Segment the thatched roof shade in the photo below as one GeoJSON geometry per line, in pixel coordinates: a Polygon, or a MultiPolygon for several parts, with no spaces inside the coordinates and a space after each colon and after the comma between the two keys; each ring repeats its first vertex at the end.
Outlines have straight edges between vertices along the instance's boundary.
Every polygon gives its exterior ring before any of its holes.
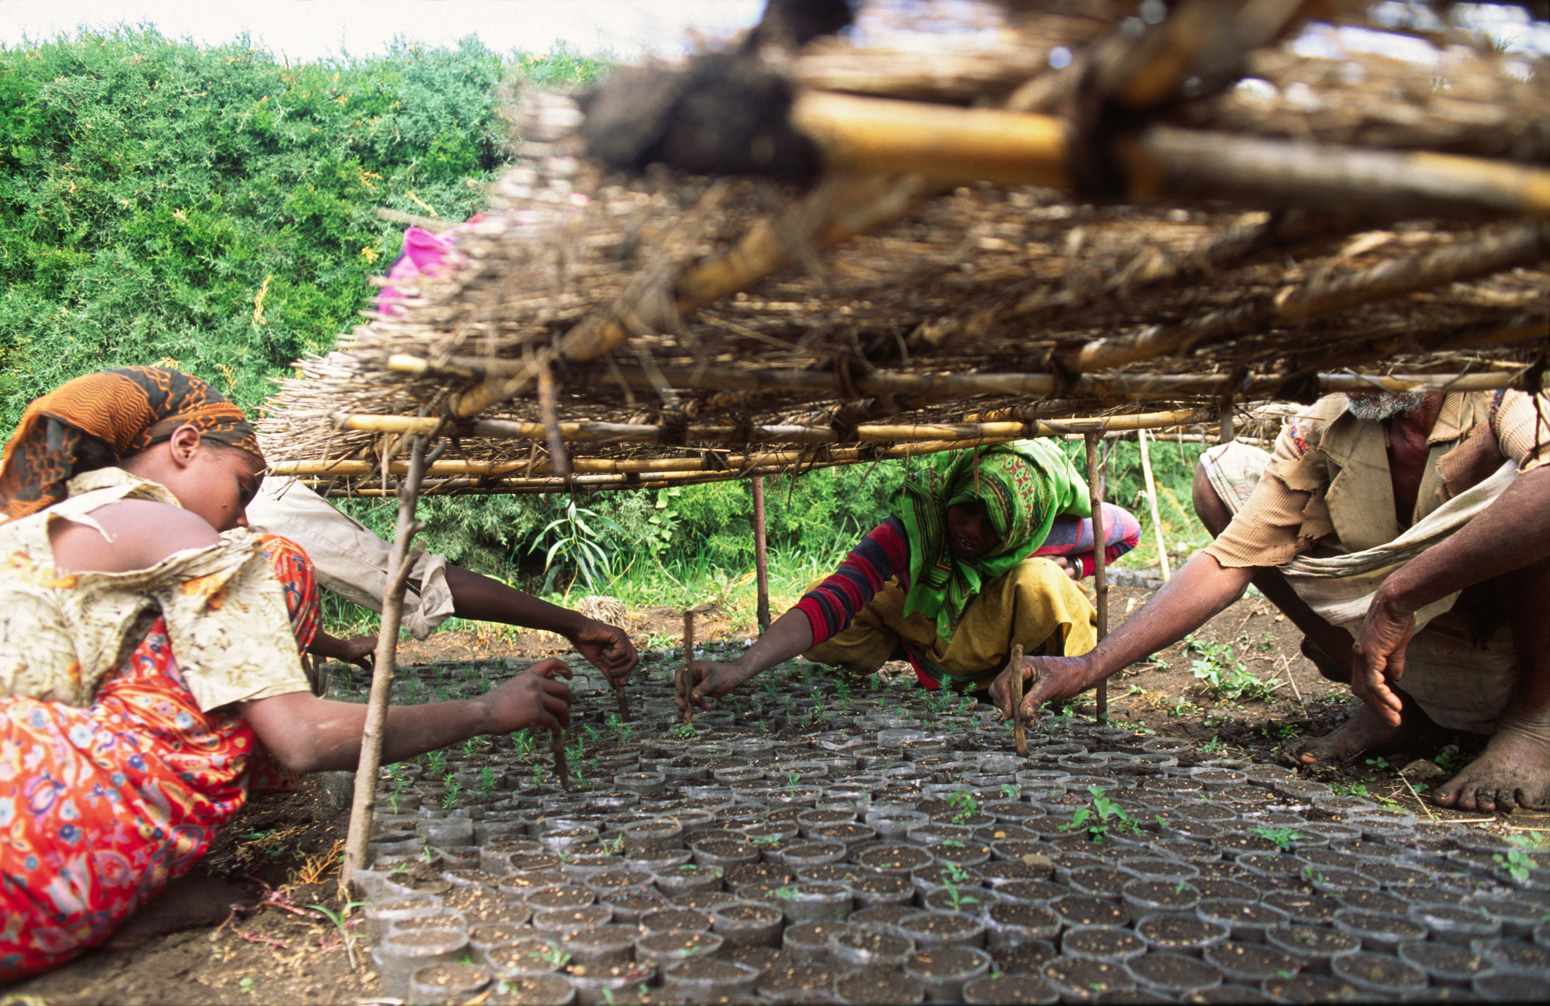
{"type": "Polygon", "coordinates": [[[826,168],[813,180],[706,176],[661,165],[624,172],[584,156],[571,104],[534,95],[523,102],[523,156],[492,194],[500,212],[460,234],[464,259],[445,279],[424,282],[401,317],[371,317],[325,358],[302,361],[264,425],[271,462],[337,493],[380,490],[382,451],[401,455],[404,432],[450,436],[425,491],[549,491],[569,485],[605,488],[791,469],[1076,428],[1070,420],[1143,414],[1142,426],[1204,420],[1228,404],[1369,385],[1351,374],[1467,376],[1461,387],[1537,382],[1547,344],[1550,237],[1550,122],[1545,57],[1508,56],[1440,37],[1434,65],[1368,54],[1320,60],[1284,42],[1302,30],[1295,2],[1265,20],[1266,6],[1196,0],[1144,32],[1140,21],[982,8],[998,26],[975,51],[909,55],[827,37],[791,55],[746,46],[723,64],[640,73],[623,92],[593,101],[584,130],[594,152],[702,164],[726,122],[693,105],[697,73],[788,88],[791,103],[743,111],[780,120],[733,130],[774,175],[802,173],[782,156],[790,135],[813,138],[826,168]],[[1065,70],[1050,67],[1054,46],[1074,54],[1065,70]]]}

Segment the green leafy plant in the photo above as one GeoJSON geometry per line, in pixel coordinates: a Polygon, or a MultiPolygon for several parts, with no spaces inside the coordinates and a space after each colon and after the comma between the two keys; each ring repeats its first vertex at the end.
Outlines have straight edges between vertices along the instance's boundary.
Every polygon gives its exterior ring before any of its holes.
{"type": "Polygon", "coordinates": [[[1089,806],[1077,809],[1068,824],[1062,826],[1062,830],[1071,831],[1085,830],[1091,842],[1100,843],[1105,841],[1110,832],[1137,835],[1142,831],[1140,822],[1107,796],[1100,786],[1090,785],[1088,790],[1092,798],[1089,806]]]}
{"type": "Polygon", "coordinates": [[[455,808],[464,788],[463,782],[449,775],[447,779],[446,788],[443,799],[443,808],[448,809],[455,808]]]}
{"type": "Polygon", "coordinates": [[[1256,825],[1253,830],[1253,834],[1275,844],[1284,852],[1290,851],[1294,842],[1302,840],[1307,837],[1291,827],[1274,828],[1266,825],[1256,825]]]}
{"type": "Polygon", "coordinates": [[[953,823],[962,824],[969,820],[977,814],[979,810],[977,803],[973,794],[967,791],[957,790],[949,793],[946,798],[953,811],[953,823]]]}
{"type": "Polygon", "coordinates": [[[944,879],[943,886],[947,891],[953,912],[962,911],[967,905],[978,905],[981,899],[970,894],[963,893],[955,883],[948,879],[944,879]]]}
{"type": "Polygon", "coordinates": [[[691,722],[683,723],[672,729],[672,733],[677,737],[681,739],[694,739],[697,735],[697,730],[692,721],[691,722]]]}
{"type": "Polygon", "coordinates": [[[1253,700],[1266,698],[1270,693],[1268,683],[1255,676],[1237,656],[1234,647],[1228,642],[1210,641],[1191,636],[1184,640],[1184,651],[1199,655],[1191,662],[1191,670],[1196,679],[1203,681],[1212,697],[1221,700],[1253,700]]]}
{"type": "Polygon", "coordinates": [[[1000,791],[1002,798],[1008,800],[1020,800],[1022,791],[1021,787],[1015,784],[1006,783],[1001,786],[1000,791]]]}
{"type": "Polygon", "coordinates": [[[492,766],[486,765],[480,768],[478,791],[481,795],[487,796],[493,794],[498,786],[498,779],[492,766]]]}
{"type": "Polygon", "coordinates": [[[339,913],[322,904],[310,904],[310,908],[319,913],[334,926],[339,935],[352,971],[358,967],[354,953],[355,934],[348,929],[347,918],[350,913],[362,906],[365,902],[348,902],[339,913]]]}

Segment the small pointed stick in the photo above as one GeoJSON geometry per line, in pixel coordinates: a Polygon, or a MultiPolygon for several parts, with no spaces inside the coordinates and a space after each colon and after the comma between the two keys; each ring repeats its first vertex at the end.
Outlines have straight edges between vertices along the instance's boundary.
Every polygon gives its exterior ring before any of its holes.
{"type": "Polygon", "coordinates": [[[691,723],[693,714],[692,694],[693,688],[693,679],[692,672],[694,639],[693,630],[694,614],[692,610],[685,610],[683,615],[684,621],[683,643],[684,663],[679,673],[679,687],[685,703],[682,720],[686,724],[691,723]]]}
{"type": "Polygon", "coordinates": [[[623,681],[616,681],[614,685],[616,692],[618,715],[620,722],[625,723],[630,722],[630,714],[625,692],[625,685],[623,681]]]}
{"type": "Polygon", "coordinates": [[[555,771],[563,788],[568,789],[570,785],[570,777],[564,744],[564,731],[558,728],[551,730],[551,750],[553,754],[555,771]]]}
{"type": "Polygon", "coordinates": [[[1025,724],[1021,715],[1024,693],[1022,674],[1023,648],[1021,644],[1014,644],[1011,651],[1010,664],[1013,670],[1012,683],[1013,738],[1018,755],[1025,758],[1029,755],[1025,724]]]}

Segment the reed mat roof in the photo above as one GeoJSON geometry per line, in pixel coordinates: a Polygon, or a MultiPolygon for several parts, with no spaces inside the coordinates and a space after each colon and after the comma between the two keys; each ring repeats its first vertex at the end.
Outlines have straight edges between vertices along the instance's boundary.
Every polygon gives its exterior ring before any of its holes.
{"type": "Polygon", "coordinates": [[[1318,57],[1309,43],[1367,23],[1364,8],[1327,3],[1182,0],[1159,19],[1161,4],[957,3],[953,21],[909,25],[912,4],[863,7],[849,36],[821,35],[793,49],[769,31],[682,65],[626,68],[584,102],[526,91],[512,111],[522,141],[483,221],[457,228],[458,261],[410,290],[400,315],[374,315],[283,384],[260,427],[274,471],[299,475],[332,495],[390,491],[413,434],[444,443],[423,492],[520,492],[655,485],[858,462],[1033,435],[1197,424],[1269,399],[1310,400],[1331,390],[1540,387],[1550,330],[1550,110],[1546,56],[1502,53],[1455,28],[1387,26],[1412,59],[1359,51],[1318,57]]]}

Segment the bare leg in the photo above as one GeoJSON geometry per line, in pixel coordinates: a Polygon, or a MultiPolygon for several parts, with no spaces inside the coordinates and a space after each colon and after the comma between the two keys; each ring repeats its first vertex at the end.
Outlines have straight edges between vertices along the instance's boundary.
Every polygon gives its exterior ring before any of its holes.
{"type": "Polygon", "coordinates": [[[1514,692],[1483,753],[1434,793],[1437,804],[1467,810],[1510,812],[1515,806],[1538,807],[1550,803],[1550,620],[1545,619],[1550,607],[1550,559],[1497,576],[1495,581],[1498,597],[1513,635],[1518,658],[1518,675],[1514,692]]]}
{"type": "MultiPolygon", "coordinates": [[[[1406,699],[1400,726],[1392,726],[1358,703],[1349,721],[1332,733],[1320,738],[1304,738],[1294,746],[1294,758],[1306,765],[1349,762],[1361,754],[1403,750],[1433,740],[1438,729],[1416,704],[1406,699]]],[[[1301,650],[1327,679],[1342,683],[1350,682],[1353,640],[1350,634],[1321,618],[1295,592],[1280,571],[1273,568],[1261,568],[1251,582],[1306,635],[1301,650]]],[[[1202,468],[1196,467],[1192,496],[1196,513],[1213,536],[1222,534],[1233,514],[1211,486],[1202,468]]]]}

